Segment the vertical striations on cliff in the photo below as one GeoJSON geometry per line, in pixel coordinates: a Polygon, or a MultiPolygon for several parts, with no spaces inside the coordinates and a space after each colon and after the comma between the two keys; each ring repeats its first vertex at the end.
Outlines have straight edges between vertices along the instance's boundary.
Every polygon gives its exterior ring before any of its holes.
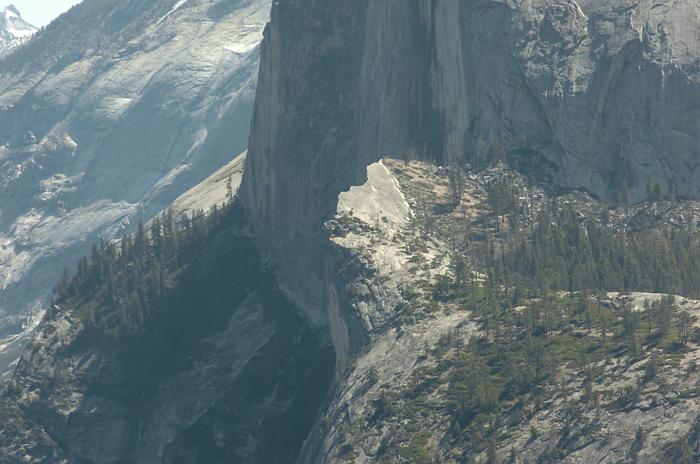
{"type": "Polygon", "coordinates": [[[625,188],[635,200],[644,196],[650,179],[658,181],[663,191],[688,196],[700,196],[700,78],[698,73],[700,50],[700,6],[692,0],[660,5],[650,1],[574,0],[539,1],[523,0],[395,0],[321,1],[279,0],[274,3],[263,43],[259,83],[242,196],[263,236],[262,246],[277,266],[285,286],[317,321],[324,321],[323,296],[319,289],[323,271],[323,223],[334,211],[338,193],[365,180],[365,167],[385,154],[400,155],[410,147],[422,158],[445,164],[452,162],[476,163],[494,149],[521,153],[563,186],[586,189],[605,199],[615,200],[625,188]]]}

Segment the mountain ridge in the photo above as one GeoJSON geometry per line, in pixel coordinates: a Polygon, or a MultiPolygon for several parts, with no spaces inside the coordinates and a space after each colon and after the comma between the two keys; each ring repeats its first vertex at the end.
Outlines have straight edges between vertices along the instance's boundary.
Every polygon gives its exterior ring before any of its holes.
{"type": "MultiPolygon", "coordinates": [[[[0,59],[0,269],[0,333],[7,341],[15,337],[42,308],[63,268],[72,269],[78,257],[89,252],[89,243],[103,238],[108,240],[134,228],[140,219],[147,220],[246,148],[258,63],[257,48],[268,13],[266,0],[191,1],[170,12],[176,1],[109,2],[85,1],[65,12],[31,40],[0,59]],[[238,54],[226,49],[237,46],[238,54]]],[[[12,360],[8,350],[17,348],[1,343],[0,358],[12,360]]]]}
{"type": "MultiPolygon", "coordinates": [[[[661,6],[648,0],[355,0],[275,0],[260,48],[260,62],[248,151],[180,195],[161,194],[187,168],[177,164],[159,172],[150,162],[170,159],[141,125],[154,119],[150,112],[123,128],[118,123],[133,110],[131,95],[113,86],[94,96],[113,98],[94,113],[97,121],[117,131],[113,141],[132,136],[107,162],[98,156],[86,164],[102,168],[83,176],[61,171],[28,201],[56,201],[56,207],[94,205],[96,179],[157,172],[164,176],[140,189],[133,185],[121,201],[128,210],[133,197],[171,199],[161,215],[115,242],[105,239],[79,261],[78,271],[57,284],[55,303],[35,331],[0,402],[0,417],[10,431],[0,438],[0,455],[39,462],[49,455],[71,462],[204,463],[241,462],[318,464],[371,463],[675,462],[691,464],[700,458],[700,356],[700,201],[696,197],[699,79],[697,4],[689,0],[661,6]],[[150,146],[152,158],[131,156],[134,146],[150,146]],[[88,200],[73,193],[83,186],[88,200]]],[[[184,40],[180,30],[223,17],[245,2],[159,2],[136,19],[118,6],[104,14],[115,21],[110,32],[127,43],[108,51],[116,68],[123,58],[148,75],[149,53],[184,40]],[[137,41],[128,38],[141,22],[152,24],[137,41]]],[[[22,146],[69,158],[86,142],[76,130],[63,134],[48,121],[43,128],[8,128],[7,160],[23,159],[22,146]]],[[[186,72],[156,85],[171,109],[189,113],[200,106],[178,91],[191,83],[186,72]]],[[[56,62],[57,69],[78,73],[104,63],[93,49],[75,58],[72,44],[56,62]]],[[[243,31],[225,30],[236,40],[216,45],[237,59],[258,42],[245,32],[248,16],[241,14],[243,31]]],[[[48,73],[31,91],[62,109],[61,81],[48,73]]],[[[19,215],[12,231],[32,230],[33,215],[19,215]]],[[[34,108],[17,106],[8,95],[5,118],[34,108]]],[[[187,63],[201,52],[188,41],[187,63]]],[[[12,171],[8,161],[6,172],[32,173],[32,163],[12,171]]],[[[166,116],[161,128],[182,127],[166,116]]],[[[220,101],[206,94],[202,109],[220,101]]],[[[123,186],[116,182],[104,189],[112,194],[123,186]]],[[[104,210],[118,211],[116,200],[104,210]]]]}
{"type": "Polygon", "coordinates": [[[38,32],[38,29],[24,20],[19,11],[15,6],[11,4],[4,8],[0,17],[0,56],[8,52],[13,48],[23,43],[33,35],[38,32]]]}

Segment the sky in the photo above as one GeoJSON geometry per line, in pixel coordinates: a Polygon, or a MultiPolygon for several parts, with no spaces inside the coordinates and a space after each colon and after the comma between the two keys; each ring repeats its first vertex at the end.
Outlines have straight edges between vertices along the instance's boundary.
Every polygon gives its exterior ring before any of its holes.
{"type": "Polygon", "coordinates": [[[0,5],[5,6],[13,3],[20,12],[22,17],[31,24],[37,27],[45,26],[53,19],[68,9],[73,5],[78,3],[82,0],[0,0],[0,5]]]}

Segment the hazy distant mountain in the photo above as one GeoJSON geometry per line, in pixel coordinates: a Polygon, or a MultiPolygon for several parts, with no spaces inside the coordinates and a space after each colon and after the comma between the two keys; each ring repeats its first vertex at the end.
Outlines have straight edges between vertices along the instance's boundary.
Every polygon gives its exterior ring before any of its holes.
{"type": "Polygon", "coordinates": [[[5,8],[0,16],[0,55],[31,37],[38,29],[24,20],[20,13],[14,5],[10,5],[5,8]]]}
{"type": "MultiPolygon", "coordinates": [[[[114,236],[133,227],[140,217],[146,219],[240,153],[246,148],[258,66],[258,46],[270,10],[266,0],[183,1],[171,0],[102,1],[86,0],[60,16],[27,43],[0,59],[0,338],[15,336],[43,304],[64,267],[74,270],[79,256],[89,251],[92,241],[114,236]]],[[[15,35],[27,30],[14,8],[5,9],[3,27],[15,35]]],[[[14,357],[0,341],[0,361],[14,357]]]]}

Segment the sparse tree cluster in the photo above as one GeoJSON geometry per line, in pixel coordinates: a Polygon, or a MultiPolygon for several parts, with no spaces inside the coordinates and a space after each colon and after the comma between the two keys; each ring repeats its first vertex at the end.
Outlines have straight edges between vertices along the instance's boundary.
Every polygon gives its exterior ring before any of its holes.
{"type": "Polygon", "coordinates": [[[86,320],[106,333],[117,335],[122,331],[133,333],[138,330],[149,315],[153,304],[161,299],[166,293],[181,265],[191,259],[210,235],[221,228],[227,217],[228,207],[215,207],[208,213],[197,211],[177,219],[170,210],[153,219],[148,228],[140,222],[134,234],[126,234],[114,242],[103,241],[93,245],[90,258],[83,257],[79,260],[77,272],[71,279],[66,271],[54,290],[54,305],[59,306],[72,303],[82,311],[86,320]]]}
{"type": "MultiPolygon", "coordinates": [[[[673,353],[699,337],[690,315],[677,306],[674,297],[668,296],[644,303],[644,309],[608,300],[607,291],[643,291],[700,297],[700,233],[689,225],[652,229],[614,229],[606,218],[586,217],[571,206],[545,201],[537,213],[530,216],[512,183],[497,179],[487,189],[485,217],[496,217],[495,225],[484,224],[476,240],[467,232],[464,246],[452,246],[453,279],[437,278],[433,287],[435,301],[456,301],[470,309],[480,320],[483,336],[466,343],[455,333],[442,337],[433,352],[440,366],[400,394],[405,405],[420,404],[446,382],[452,420],[452,434],[467,456],[481,455],[493,463],[504,459],[493,444],[508,423],[520,424],[538,408],[537,401],[546,401],[545,390],[555,385],[562,366],[579,369],[581,400],[564,402],[565,420],[559,433],[562,439],[588,435],[599,426],[602,407],[626,410],[640,402],[643,383],[622,388],[606,406],[594,386],[601,384],[604,368],[616,359],[622,364],[644,363],[642,383],[657,382],[665,359],[657,353],[673,353]],[[596,411],[594,420],[584,414],[586,410],[596,411]],[[505,231],[499,225],[507,222],[511,226],[505,231]]],[[[685,463],[697,457],[694,439],[682,439],[670,453],[685,463]]],[[[565,451],[554,445],[542,455],[554,460],[565,451]]],[[[640,431],[635,447],[643,446],[644,433],[640,431]]],[[[454,200],[454,181],[450,177],[450,192],[454,200]]]]}
{"type": "Polygon", "coordinates": [[[494,272],[502,279],[510,276],[525,285],[545,286],[562,290],[644,291],[685,295],[691,297],[700,297],[700,233],[689,226],[658,231],[643,231],[615,232],[594,220],[582,219],[573,209],[555,210],[544,209],[540,213],[532,232],[518,236],[501,258],[493,261],[494,272]]]}

